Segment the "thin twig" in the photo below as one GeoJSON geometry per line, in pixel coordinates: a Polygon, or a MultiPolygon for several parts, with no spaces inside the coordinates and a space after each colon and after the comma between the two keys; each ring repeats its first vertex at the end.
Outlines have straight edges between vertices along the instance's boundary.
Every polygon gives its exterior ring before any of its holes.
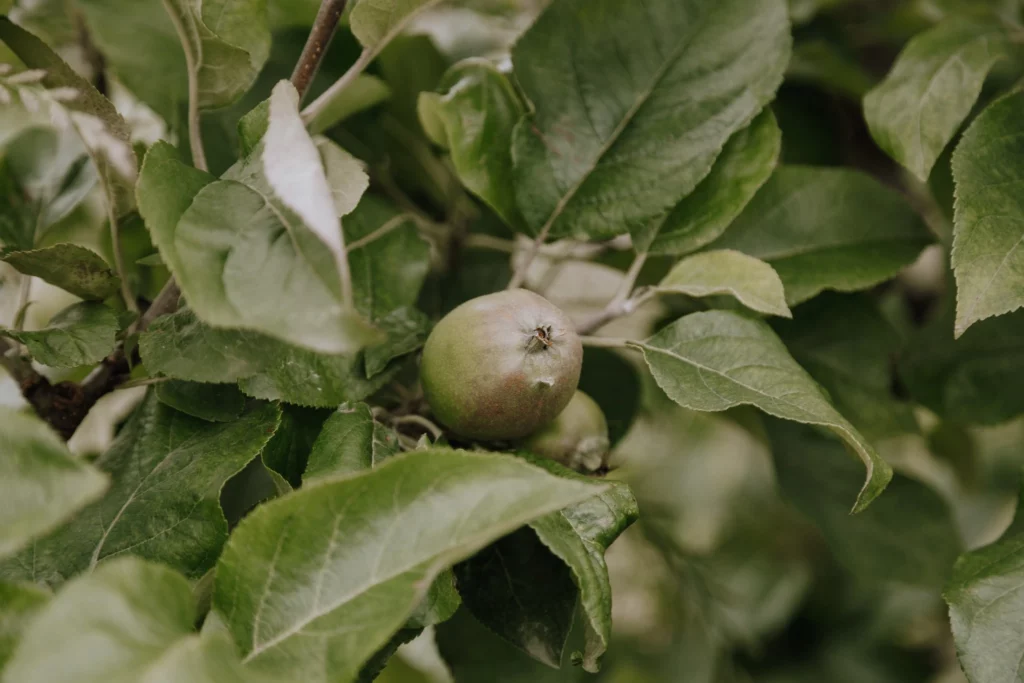
{"type": "Polygon", "coordinates": [[[348,0],[323,0],[303,50],[290,79],[298,93],[300,101],[304,98],[315,76],[333,38],[348,0]]]}
{"type": "Polygon", "coordinates": [[[128,310],[136,313],[140,311],[129,284],[127,274],[120,237],[120,227],[118,221],[114,194],[108,183],[104,183],[107,209],[110,227],[115,268],[120,279],[121,295],[128,310]]]}
{"type": "Polygon", "coordinates": [[[526,279],[528,271],[534,260],[541,249],[548,235],[553,224],[553,220],[547,222],[537,236],[517,267],[506,289],[515,289],[520,287],[526,279]]]}
{"type": "Polygon", "coordinates": [[[634,259],[623,280],[616,294],[610,303],[610,305],[620,304],[630,297],[647,258],[647,252],[639,252],[634,259]]]}
{"type": "Polygon", "coordinates": [[[414,220],[414,217],[408,214],[400,214],[387,221],[378,228],[363,237],[356,240],[346,245],[346,252],[351,252],[363,247],[383,237],[409,221],[414,220]]]}
{"type": "Polygon", "coordinates": [[[32,276],[22,274],[19,283],[19,294],[14,323],[14,329],[20,331],[24,329],[25,318],[31,295],[31,290],[32,276]]]}
{"type": "Polygon", "coordinates": [[[587,336],[581,336],[580,339],[584,347],[613,348],[631,348],[632,341],[624,338],[601,337],[587,336]]]}
{"type": "Polygon", "coordinates": [[[578,326],[577,331],[579,335],[589,335],[599,330],[613,320],[630,315],[645,303],[656,296],[658,292],[652,288],[636,292],[632,297],[614,305],[610,305],[590,319],[578,326]]]}
{"type": "Polygon", "coordinates": [[[443,436],[443,430],[430,420],[422,416],[414,414],[393,417],[391,421],[393,425],[412,424],[422,427],[430,433],[436,441],[443,436]]]}
{"type": "Polygon", "coordinates": [[[202,142],[200,124],[198,77],[196,59],[191,47],[186,29],[169,0],[162,0],[165,9],[178,35],[185,56],[188,79],[188,117],[189,139],[193,165],[200,170],[209,171],[202,142]]]}
{"type": "Polygon", "coordinates": [[[176,308],[180,294],[180,290],[172,275],[165,284],[149,307],[141,317],[137,326],[138,331],[144,330],[157,318],[163,315],[173,312],[176,308]]]}

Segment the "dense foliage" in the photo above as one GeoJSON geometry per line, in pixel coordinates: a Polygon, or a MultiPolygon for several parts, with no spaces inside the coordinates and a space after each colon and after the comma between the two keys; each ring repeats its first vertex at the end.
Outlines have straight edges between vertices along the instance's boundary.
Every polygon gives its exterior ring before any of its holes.
{"type": "Polygon", "coordinates": [[[106,0],[0,0],[0,532],[0,681],[7,683],[218,682],[563,683],[568,681],[726,683],[999,683],[1024,680],[1024,513],[1016,514],[1024,438],[1024,6],[1019,0],[106,0]],[[486,384],[525,364],[520,383],[486,384]]]}

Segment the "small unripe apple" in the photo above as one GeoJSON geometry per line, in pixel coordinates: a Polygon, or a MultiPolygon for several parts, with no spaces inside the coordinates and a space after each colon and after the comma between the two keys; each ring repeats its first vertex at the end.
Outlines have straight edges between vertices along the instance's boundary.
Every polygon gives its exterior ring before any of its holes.
{"type": "Polygon", "coordinates": [[[482,296],[466,302],[454,309],[435,326],[425,344],[420,372],[422,386],[435,418],[460,437],[484,441],[502,441],[519,439],[531,434],[557,417],[571,400],[579,380],[583,355],[582,344],[570,319],[559,309],[541,296],[526,290],[514,289],[482,296]]]}
{"type": "Polygon", "coordinates": [[[554,421],[543,427],[523,442],[522,447],[532,453],[549,458],[578,471],[586,473],[594,472],[605,466],[610,444],[606,419],[599,405],[581,391],[576,391],[570,402],[554,421]]]}

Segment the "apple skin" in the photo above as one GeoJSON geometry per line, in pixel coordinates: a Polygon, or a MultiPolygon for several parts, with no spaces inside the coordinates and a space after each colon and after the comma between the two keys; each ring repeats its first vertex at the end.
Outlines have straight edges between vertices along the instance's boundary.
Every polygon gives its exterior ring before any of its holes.
{"type": "Polygon", "coordinates": [[[583,358],[582,344],[571,320],[559,309],[541,296],[523,289],[514,289],[481,296],[466,302],[454,309],[435,326],[425,344],[420,371],[423,390],[435,418],[459,437],[481,441],[508,441],[526,437],[556,418],[571,400],[578,384],[583,358]]]}
{"type": "Polygon", "coordinates": [[[593,473],[605,467],[610,448],[607,422],[602,410],[586,393],[577,390],[570,402],[557,418],[526,439],[521,445],[523,449],[558,462],[582,473],[593,473]]]}

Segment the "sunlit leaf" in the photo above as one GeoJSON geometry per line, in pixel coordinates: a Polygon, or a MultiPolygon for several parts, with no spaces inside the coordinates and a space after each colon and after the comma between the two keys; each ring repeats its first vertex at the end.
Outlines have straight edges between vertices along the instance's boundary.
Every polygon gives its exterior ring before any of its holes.
{"type": "Polygon", "coordinates": [[[767,314],[788,317],[793,317],[786,304],[784,288],[777,273],[766,263],[737,251],[727,250],[715,250],[689,256],[677,263],[655,288],[659,292],[684,294],[693,297],[701,297],[719,294],[733,295],[738,301],[752,310],[767,314]]]}

